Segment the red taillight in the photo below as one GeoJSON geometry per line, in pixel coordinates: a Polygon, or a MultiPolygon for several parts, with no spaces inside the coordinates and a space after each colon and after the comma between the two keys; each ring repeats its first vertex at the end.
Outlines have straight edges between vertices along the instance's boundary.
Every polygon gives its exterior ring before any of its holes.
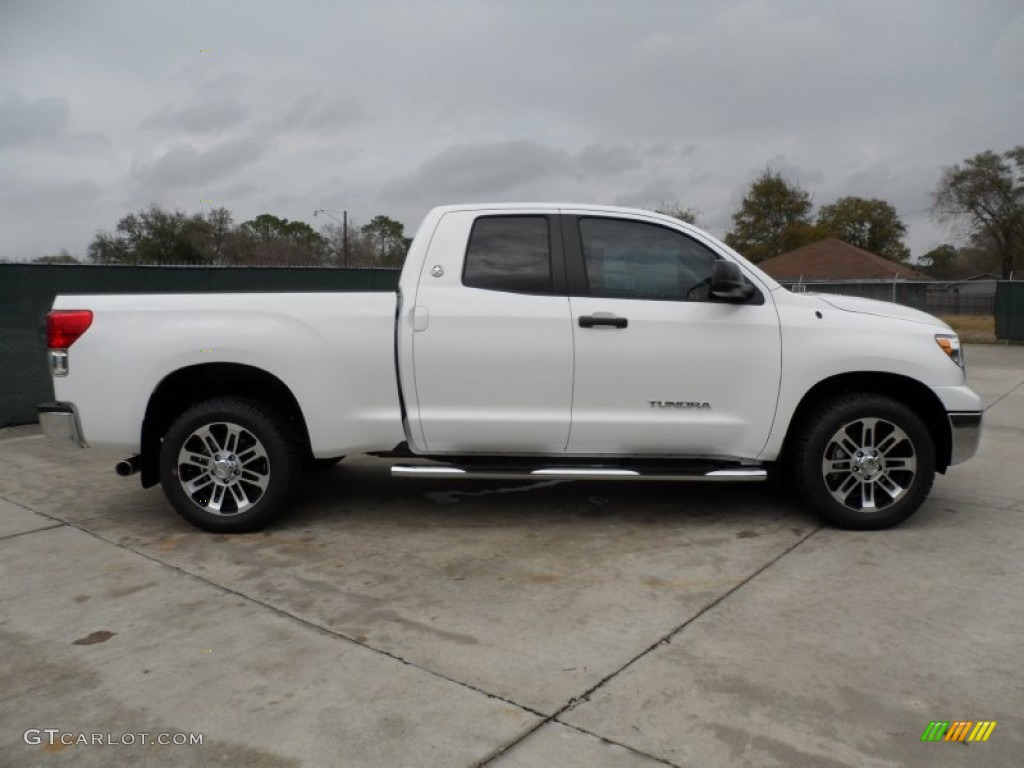
{"type": "Polygon", "coordinates": [[[67,349],[90,327],[94,314],[88,310],[53,310],[47,314],[47,344],[49,349],[67,349]]]}

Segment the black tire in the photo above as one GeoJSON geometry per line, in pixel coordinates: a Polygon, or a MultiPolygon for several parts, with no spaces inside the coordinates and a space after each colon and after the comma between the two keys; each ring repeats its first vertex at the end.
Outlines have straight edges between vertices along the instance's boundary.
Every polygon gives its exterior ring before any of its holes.
{"type": "Polygon", "coordinates": [[[183,413],[168,430],[161,446],[159,466],[161,483],[168,499],[181,516],[199,528],[212,532],[231,533],[249,532],[261,529],[283,509],[298,464],[295,443],[284,419],[262,404],[249,400],[219,398],[197,404],[183,413]]]}
{"type": "Polygon", "coordinates": [[[881,395],[864,393],[840,396],[825,403],[818,411],[799,426],[793,458],[795,484],[803,499],[829,523],[840,528],[855,530],[878,530],[897,525],[915,512],[927,496],[934,481],[935,467],[935,448],[931,433],[918,415],[903,403],[881,395]]]}
{"type": "Polygon", "coordinates": [[[343,460],[346,456],[337,456],[339,457],[324,458],[322,459],[310,458],[305,461],[302,468],[307,472],[318,473],[324,472],[334,467],[343,460]]]}

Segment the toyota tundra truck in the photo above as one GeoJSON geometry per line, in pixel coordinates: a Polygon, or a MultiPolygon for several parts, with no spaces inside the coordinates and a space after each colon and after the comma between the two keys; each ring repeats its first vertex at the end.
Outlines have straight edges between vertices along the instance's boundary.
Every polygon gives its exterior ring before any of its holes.
{"type": "Polygon", "coordinates": [[[674,218],[642,210],[584,205],[448,205],[429,212],[408,251],[397,291],[372,293],[254,293],[57,296],[46,322],[55,401],[39,405],[39,421],[49,438],[127,455],[115,468],[124,476],[139,473],[144,489],[160,483],[171,505],[192,524],[214,532],[256,531],[285,509],[297,473],[358,453],[386,457],[395,477],[746,482],[782,477],[830,524],[847,529],[882,529],[903,521],[924,502],[935,476],[977,452],[983,405],[965,381],[964,357],[957,334],[935,317],[897,304],[849,297],[792,293],[711,235],[674,218]]]}

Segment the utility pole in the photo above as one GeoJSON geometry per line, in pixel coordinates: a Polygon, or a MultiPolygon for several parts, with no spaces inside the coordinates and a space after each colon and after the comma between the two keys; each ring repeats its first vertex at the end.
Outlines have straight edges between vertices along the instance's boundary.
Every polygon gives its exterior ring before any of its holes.
{"type": "MultiPolygon", "coordinates": [[[[349,258],[348,227],[348,222],[347,209],[342,212],[342,218],[341,222],[343,227],[342,267],[347,267],[349,258]]],[[[314,218],[321,213],[327,214],[337,221],[336,212],[326,209],[316,209],[313,213],[314,218]]]]}

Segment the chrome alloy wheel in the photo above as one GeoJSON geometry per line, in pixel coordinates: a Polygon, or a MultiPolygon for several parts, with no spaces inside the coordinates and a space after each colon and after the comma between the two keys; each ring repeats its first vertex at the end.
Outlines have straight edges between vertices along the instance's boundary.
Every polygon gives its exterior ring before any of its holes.
{"type": "Polygon", "coordinates": [[[215,422],[198,427],[183,442],[177,460],[178,481],[186,495],[203,510],[216,515],[229,516],[244,512],[258,502],[266,492],[270,479],[270,463],[265,447],[252,432],[237,424],[228,422],[215,422]]]}
{"type": "Polygon", "coordinates": [[[827,443],[822,460],[822,474],[826,487],[833,498],[845,507],[856,512],[870,513],[886,508],[906,495],[917,473],[917,455],[912,441],[905,431],[891,422],[883,419],[865,417],[846,423],[835,432],[827,443]]]}

